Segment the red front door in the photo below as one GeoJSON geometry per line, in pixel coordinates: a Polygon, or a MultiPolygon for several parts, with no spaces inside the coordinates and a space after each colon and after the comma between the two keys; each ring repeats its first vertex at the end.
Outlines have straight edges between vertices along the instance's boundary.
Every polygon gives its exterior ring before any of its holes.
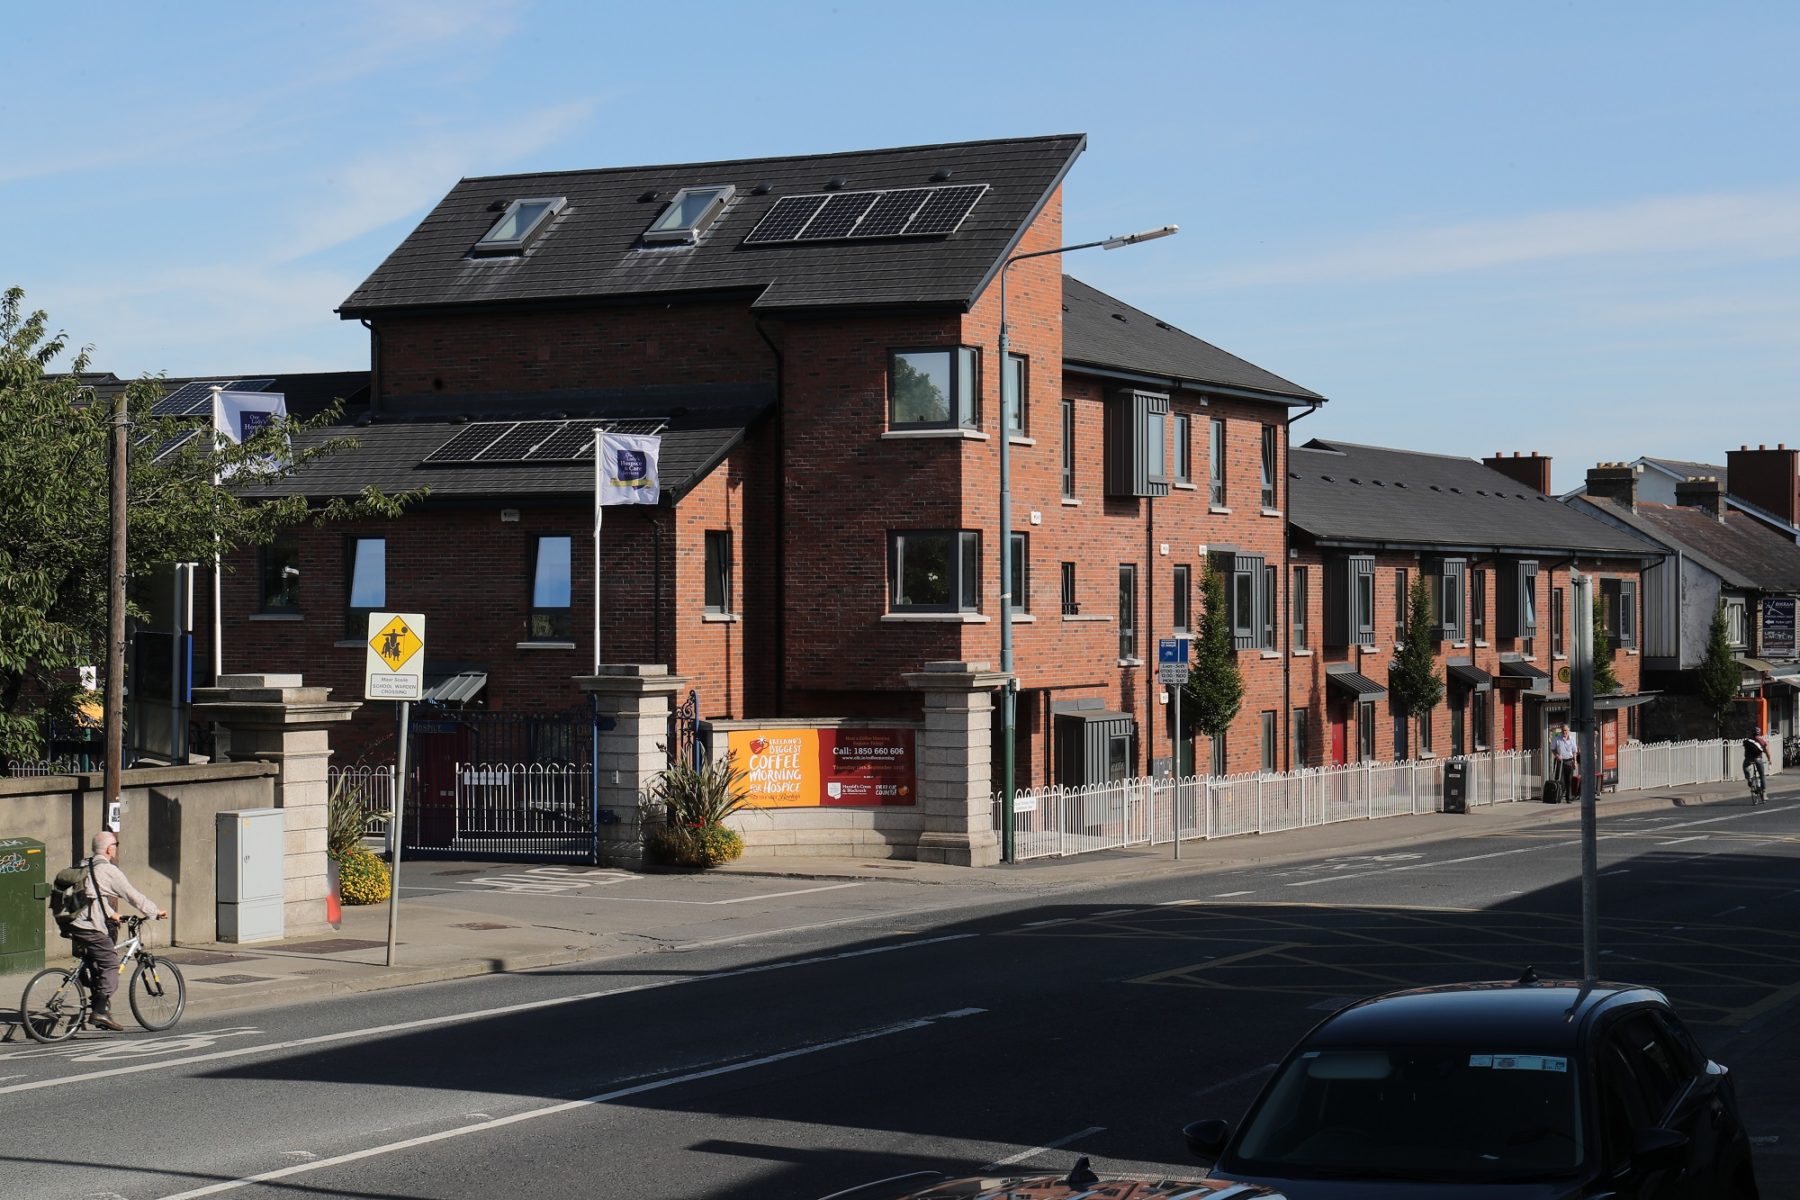
{"type": "Polygon", "coordinates": [[[1348,729],[1348,711],[1341,705],[1333,708],[1330,724],[1331,734],[1331,762],[1335,765],[1343,765],[1347,763],[1348,729]]]}
{"type": "Polygon", "coordinates": [[[1503,694],[1502,703],[1500,744],[1502,750],[1510,751],[1516,748],[1516,697],[1510,692],[1503,694]]]}

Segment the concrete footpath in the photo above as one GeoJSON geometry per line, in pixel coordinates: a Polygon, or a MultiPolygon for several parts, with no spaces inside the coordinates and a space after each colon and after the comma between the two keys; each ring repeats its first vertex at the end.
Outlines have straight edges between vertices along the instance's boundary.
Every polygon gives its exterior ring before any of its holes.
{"type": "MultiPolygon", "coordinates": [[[[342,994],[668,950],[674,943],[658,934],[644,902],[627,902],[622,890],[588,889],[588,903],[524,903],[600,883],[655,882],[662,906],[733,904],[732,921],[767,914],[779,919],[789,897],[831,890],[831,883],[868,885],[900,912],[927,905],[915,888],[938,888],[946,906],[1014,895],[1061,896],[1120,882],[1216,872],[1337,854],[1351,854],[1453,838],[1546,827],[1578,828],[1580,807],[1519,803],[1453,816],[1439,813],[1344,823],[1289,832],[1183,843],[1179,862],[1170,846],[1105,852],[976,870],[891,859],[769,858],[740,862],[706,873],[635,874],[578,867],[547,868],[486,863],[402,862],[397,966],[386,967],[388,905],[345,908],[340,929],[313,936],[251,945],[186,944],[169,951],[188,981],[188,1014],[196,1017],[342,994]],[[756,880],[819,881],[817,885],[757,889],[756,880]],[[724,900],[709,898],[733,883],[742,894],[724,900]],[[503,890],[514,904],[490,902],[503,890]],[[472,882],[500,886],[461,890],[472,882]]],[[[1726,783],[1600,799],[1602,816],[1747,804],[1742,785],[1726,783]]],[[[685,932],[700,932],[722,920],[719,909],[689,906],[685,932]]],[[[13,1014],[0,1007],[0,1024],[13,1014]]]]}

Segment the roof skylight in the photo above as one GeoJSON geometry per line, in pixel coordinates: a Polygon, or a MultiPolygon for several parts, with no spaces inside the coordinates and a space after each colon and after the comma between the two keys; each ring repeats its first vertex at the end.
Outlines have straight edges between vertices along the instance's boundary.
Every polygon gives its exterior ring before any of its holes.
{"type": "Polygon", "coordinates": [[[644,233],[644,240],[654,242],[690,242],[695,240],[720,214],[735,191],[733,184],[684,188],[675,195],[669,205],[644,233]]]}
{"type": "Polygon", "coordinates": [[[518,198],[509,204],[498,221],[476,244],[475,251],[480,254],[496,254],[519,253],[542,228],[549,218],[562,211],[566,204],[565,197],[518,198]]]}

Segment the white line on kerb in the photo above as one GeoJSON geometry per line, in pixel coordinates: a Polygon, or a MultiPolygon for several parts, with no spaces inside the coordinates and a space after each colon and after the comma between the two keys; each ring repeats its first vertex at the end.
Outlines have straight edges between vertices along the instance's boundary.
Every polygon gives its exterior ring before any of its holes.
{"type": "Polygon", "coordinates": [[[983,1173],[990,1172],[1002,1167],[1025,1161],[1050,1150],[1055,1149],[1104,1131],[1104,1127],[1089,1127],[1066,1136],[994,1161],[981,1169],[983,1173]]]}
{"type": "Polygon", "coordinates": [[[966,933],[719,971],[703,975],[672,978],[573,995],[442,1015],[410,1021],[206,1053],[0,1087],[0,1095],[49,1088],[164,1069],[384,1035],[563,1006],[574,1003],[676,986],[750,975],[968,939],[979,935],[966,933]]]}
{"type": "Polygon", "coordinates": [[[543,1117],[614,1102],[621,1099],[708,1078],[730,1074],[927,1027],[939,1021],[979,1014],[986,1010],[969,1008],[901,1022],[840,1038],[727,1065],[696,1070],[678,1076],[599,1093],[595,1095],[323,1159],[319,1159],[165,1196],[160,1200],[192,1200],[237,1189],[508,1126],[543,1117]]]}

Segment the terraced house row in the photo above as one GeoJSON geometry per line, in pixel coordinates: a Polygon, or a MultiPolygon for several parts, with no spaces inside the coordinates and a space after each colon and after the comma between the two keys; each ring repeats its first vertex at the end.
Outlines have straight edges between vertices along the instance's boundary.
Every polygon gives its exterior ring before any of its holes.
{"type": "MultiPolygon", "coordinates": [[[[1464,460],[1316,440],[1292,447],[1290,427],[1326,398],[1065,274],[1058,248],[1120,231],[1063,230],[1063,192],[1086,138],[1070,135],[822,155],[463,179],[338,310],[371,332],[367,395],[345,420],[358,445],[284,484],[311,497],[429,487],[429,496],[397,521],[303,531],[235,564],[222,593],[229,655],[355,696],[361,688],[367,611],[423,611],[432,622],[427,678],[444,704],[523,712],[577,705],[596,656],[606,663],[664,663],[698,693],[701,716],[720,722],[914,722],[922,711],[914,676],[929,663],[1000,664],[1002,621],[1014,634],[1019,785],[1090,782],[1163,770],[1242,772],[1428,752],[1539,746],[1566,709],[1569,572],[1601,575],[1627,714],[1636,692],[1642,570],[1662,548],[1548,498],[1548,459],[1464,460]],[[1179,737],[1155,665],[1156,639],[1193,632],[1206,569],[1222,572],[1246,699],[1229,733],[1213,740],[1179,737]],[[1421,574],[1433,585],[1447,700],[1423,723],[1396,716],[1385,696],[1402,592],[1421,574]],[[596,623],[592,430],[660,435],[660,503],[607,509],[600,541],[600,614],[596,623]],[[1010,453],[1012,527],[1000,527],[1001,444],[1010,453]],[[1001,546],[1015,578],[1011,605],[1001,603],[1001,546]],[[1011,352],[999,359],[1002,272],[1011,352]]],[[[339,756],[353,758],[392,735],[387,714],[366,710],[339,756]]]]}

